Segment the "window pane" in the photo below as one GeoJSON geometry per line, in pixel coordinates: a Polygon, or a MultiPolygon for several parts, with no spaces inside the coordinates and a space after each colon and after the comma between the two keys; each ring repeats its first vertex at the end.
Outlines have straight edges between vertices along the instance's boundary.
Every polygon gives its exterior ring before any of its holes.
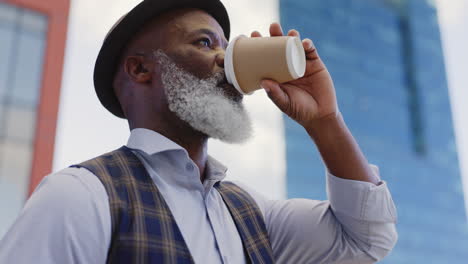
{"type": "Polygon", "coordinates": [[[21,209],[27,196],[27,190],[29,183],[31,166],[32,152],[31,144],[18,144],[10,142],[0,143],[0,208],[2,208],[2,217],[0,217],[0,238],[13,222],[21,209]]]}
{"type": "Polygon", "coordinates": [[[4,115],[5,119],[4,123],[5,125],[6,131],[5,135],[8,140],[12,140],[16,142],[21,142],[28,143],[32,144],[32,140],[34,135],[35,130],[36,116],[36,112],[34,108],[28,107],[21,107],[9,106],[4,115]]]}
{"type": "Polygon", "coordinates": [[[23,12],[21,18],[21,26],[22,30],[24,30],[32,32],[42,33],[46,31],[47,27],[47,21],[46,17],[41,14],[31,11],[27,10],[23,10],[23,12]]]}
{"type": "Polygon", "coordinates": [[[1,3],[0,4],[0,24],[6,23],[7,24],[12,24],[16,22],[18,16],[19,10],[15,7],[14,6],[1,3]]]}
{"type": "MultiPolygon", "coordinates": [[[[3,122],[5,105],[1,100],[0,103],[0,122],[3,122]]],[[[0,138],[3,134],[3,123],[0,123],[0,138]]]]}
{"type": "Polygon", "coordinates": [[[22,31],[20,31],[19,41],[17,50],[16,65],[13,84],[12,83],[11,100],[12,104],[19,104],[36,105],[41,86],[42,74],[43,59],[45,44],[44,34],[39,34],[22,31]]]}
{"type": "Polygon", "coordinates": [[[20,190],[14,195],[16,195],[24,200],[26,197],[26,193],[29,182],[31,166],[32,156],[32,145],[28,143],[20,143],[9,141],[3,141],[3,143],[0,143],[0,178],[4,181],[8,182],[19,187],[16,189],[20,190]]]}
{"type": "Polygon", "coordinates": [[[11,183],[0,177],[0,208],[2,209],[2,213],[0,219],[0,241],[3,236],[8,230],[20,212],[24,202],[24,197],[17,196],[19,195],[17,194],[23,191],[23,187],[16,184],[11,183]]]}
{"type": "Polygon", "coordinates": [[[0,20],[0,44],[1,42],[0,54],[0,101],[3,102],[6,94],[9,78],[11,71],[12,60],[15,58],[12,55],[13,46],[14,38],[14,24],[9,22],[7,23],[0,20]]]}

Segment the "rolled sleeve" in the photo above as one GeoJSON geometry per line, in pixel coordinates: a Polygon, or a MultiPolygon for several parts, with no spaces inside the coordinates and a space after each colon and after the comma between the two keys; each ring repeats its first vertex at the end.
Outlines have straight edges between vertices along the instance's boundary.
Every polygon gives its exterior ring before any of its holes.
{"type": "MultiPolygon", "coordinates": [[[[371,183],[349,180],[338,178],[327,172],[327,185],[329,200],[325,201],[306,199],[270,200],[257,193],[245,185],[239,185],[253,196],[263,213],[271,244],[277,263],[312,263],[363,264],[374,263],[384,258],[393,248],[397,240],[397,235],[395,226],[396,212],[387,184],[383,181],[377,186],[371,183]]],[[[378,175],[378,168],[371,165],[373,172],[378,175]]]]}
{"type": "MultiPolygon", "coordinates": [[[[381,181],[379,185],[368,182],[358,181],[339,178],[327,171],[327,187],[328,197],[333,210],[340,213],[359,220],[378,222],[388,222],[395,223],[397,219],[396,209],[389,190],[385,181],[381,181]]],[[[378,167],[374,165],[370,165],[374,173],[380,178],[378,167]]]]}
{"type": "MultiPolygon", "coordinates": [[[[397,220],[397,211],[386,182],[382,181],[377,185],[372,183],[338,178],[327,171],[327,191],[332,211],[345,230],[360,246],[365,252],[375,260],[379,260],[389,253],[396,243],[397,239],[397,234],[395,225],[397,220]]],[[[380,178],[378,166],[370,165],[373,172],[380,178]]]]}

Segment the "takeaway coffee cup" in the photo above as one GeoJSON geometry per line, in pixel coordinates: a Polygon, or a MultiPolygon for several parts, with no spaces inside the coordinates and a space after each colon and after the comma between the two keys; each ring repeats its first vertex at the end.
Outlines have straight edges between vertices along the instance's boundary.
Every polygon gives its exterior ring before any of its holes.
{"type": "Polygon", "coordinates": [[[233,40],[228,46],[225,57],[225,69],[227,80],[231,84],[242,94],[251,94],[256,90],[261,89],[261,80],[266,79],[271,79],[281,83],[288,82],[303,77],[305,73],[306,63],[305,55],[302,43],[298,37],[291,37],[287,36],[279,37],[261,37],[251,38],[241,35],[233,40]]]}

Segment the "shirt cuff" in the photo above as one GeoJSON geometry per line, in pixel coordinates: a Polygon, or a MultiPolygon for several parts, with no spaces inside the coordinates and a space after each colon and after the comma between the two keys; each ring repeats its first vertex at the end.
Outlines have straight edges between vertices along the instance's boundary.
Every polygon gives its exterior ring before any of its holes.
{"type": "MultiPolygon", "coordinates": [[[[374,183],[339,178],[333,175],[327,170],[327,193],[333,211],[349,216],[356,219],[375,222],[396,222],[397,216],[396,209],[389,190],[385,181],[381,181],[377,187],[374,183]]],[[[380,179],[379,170],[377,166],[373,165],[369,165],[374,174],[380,179]]]]}

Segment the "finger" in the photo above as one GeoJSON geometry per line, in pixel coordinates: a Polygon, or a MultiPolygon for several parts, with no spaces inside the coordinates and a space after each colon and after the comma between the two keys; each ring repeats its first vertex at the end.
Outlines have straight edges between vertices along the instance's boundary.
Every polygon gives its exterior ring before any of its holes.
{"type": "Polygon", "coordinates": [[[303,44],[306,56],[306,59],[310,60],[314,60],[319,58],[319,56],[316,48],[312,40],[311,40],[307,38],[303,40],[303,44]]]}
{"type": "Polygon", "coordinates": [[[300,38],[300,34],[297,30],[293,29],[291,30],[289,30],[287,35],[290,36],[296,37],[300,38]]]}
{"type": "Polygon", "coordinates": [[[267,93],[269,97],[278,107],[278,108],[284,112],[287,110],[289,103],[289,96],[283,91],[278,83],[274,81],[270,80],[262,80],[261,85],[265,90],[267,93]]]}
{"type": "Polygon", "coordinates": [[[270,36],[283,36],[283,31],[280,24],[275,22],[270,25],[270,36]]]}
{"type": "Polygon", "coordinates": [[[302,41],[304,49],[307,52],[305,53],[310,52],[311,52],[315,50],[316,49],[314,44],[312,40],[308,38],[307,38],[302,41]]]}
{"type": "Polygon", "coordinates": [[[251,34],[252,39],[254,37],[262,37],[261,33],[257,31],[253,31],[251,34]]]}

